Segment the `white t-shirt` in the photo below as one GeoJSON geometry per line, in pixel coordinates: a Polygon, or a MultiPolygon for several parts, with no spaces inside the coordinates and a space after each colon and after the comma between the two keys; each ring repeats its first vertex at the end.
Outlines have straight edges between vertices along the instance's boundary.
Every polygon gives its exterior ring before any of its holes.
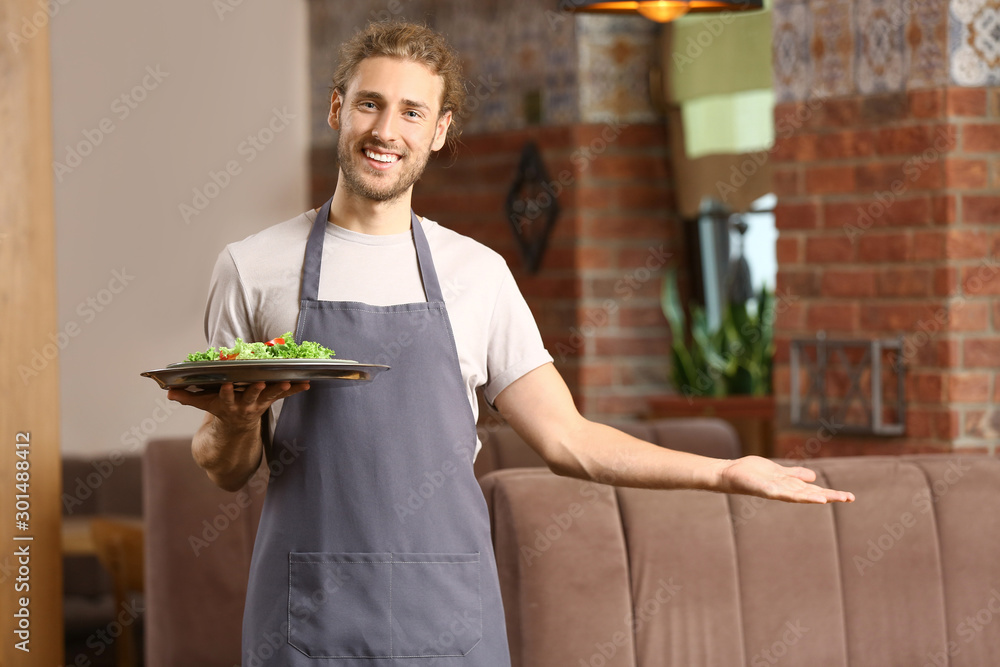
{"type": "MultiPolygon", "coordinates": [[[[543,345],[536,323],[503,258],[486,246],[424,218],[421,223],[428,240],[454,334],[463,378],[474,417],[478,418],[477,388],[484,385],[484,395],[490,404],[505,387],[531,370],[553,360],[543,345]]],[[[206,337],[210,346],[231,346],[237,336],[247,341],[265,341],[296,329],[300,302],[301,273],[307,237],[318,212],[312,210],[227,246],[219,255],[213,274],[205,319],[206,337]]],[[[426,301],[411,232],[392,235],[366,235],[327,223],[318,299],[325,301],[358,301],[378,306],[426,301]]],[[[281,402],[275,402],[271,423],[273,429],[281,402]]]]}

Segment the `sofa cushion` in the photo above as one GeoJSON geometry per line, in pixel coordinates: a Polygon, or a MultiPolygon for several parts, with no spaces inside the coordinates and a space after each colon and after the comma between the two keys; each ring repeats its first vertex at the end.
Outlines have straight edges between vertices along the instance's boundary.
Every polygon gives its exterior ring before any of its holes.
{"type": "Polygon", "coordinates": [[[1000,494],[1000,460],[984,456],[926,455],[909,457],[861,457],[810,461],[822,484],[856,493],[856,503],[812,506],[695,491],[657,491],[606,487],[558,477],[544,470],[502,470],[481,478],[491,512],[514,665],[707,666],[784,664],[868,666],[946,664],[956,667],[991,664],[1000,651],[1000,494]],[[630,595],[624,602],[614,589],[622,586],[630,595]]]}

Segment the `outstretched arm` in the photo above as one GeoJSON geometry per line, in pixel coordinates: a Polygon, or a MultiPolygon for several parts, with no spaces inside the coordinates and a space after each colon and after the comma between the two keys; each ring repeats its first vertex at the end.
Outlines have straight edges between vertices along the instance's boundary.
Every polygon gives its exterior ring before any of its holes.
{"type": "Polygon", "coordinates": [[[732,460],[715,459],[668,449],[637,439],[609,426],[587,420],[579,413],[561,376],[551,363],[539,367],[512,383],[496,397],[495,405],[516,432],[539,453],[553,471],[561,475],[622,486],[667,489],[675,488],[698,489],[744,494],[801,503],[852,502],[854,494],[823,488],[812,484],[816,477],[814,471],[801,467],[786,467],[764,458],[753,456],[732,460]]]}

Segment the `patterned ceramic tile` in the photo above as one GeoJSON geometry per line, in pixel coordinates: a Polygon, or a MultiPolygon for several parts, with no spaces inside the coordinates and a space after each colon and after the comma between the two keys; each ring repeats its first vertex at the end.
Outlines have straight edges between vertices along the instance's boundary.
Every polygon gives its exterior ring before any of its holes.
{"type": "Polygon", "coordinates": [[[852,3],[848,0],[815,0],[810,6],[809,18],[811,23],[811,36],[810,49],[813,65],[813,75],[811,89],[811,95],[819,97],[829,97],[850,94],[854,77],[854,41],[852,33],[852,3]]]}
{"type": "Polygon", "coordinates": [[[869,94],[901,90],[905,88],[904,69],[905,44],[904,31],[907,22],[899,11],[897,0],[860,0],[857,4],[855,13],[857,24],[855,45],[857,62],[857,86],[860,93],[869,94]]]}
{"type": "Polygon", "coordinates": [[[578,20],[577,44],[580,72],[579,90],[580,118],[583,122],[653,122],[658,117],[652,106],[649,90],[649,73],[654,61],[658,26],[642,17],[609,19],[603,16],[581,16],[578,20]]]}
{"type": "Polygon", "coordinates": [[[948,0],[924,0],[918,3],[910,3],[905,6],[911,10],[906,14],[907,64],[908,71],[906,77],[908,88],[928,88],[946,85],[948,81],[948,0]]]}
{"type": "MultiPolygon", "coordinates": [[[[313,83],[313,143],[319,146],[333,144],[334,136],[326,125],[328,82],[337,48],[354,30],[370,20],[401,18],[423,22],[444,33],[463,59],[470,96],[470,109],[463,119],[467,133],[515,128],[527,124],[525,99],[542,101],[533,105],[540,112],[542,124],[578,122],[580,115],[579,79],[582,71],[577,55],[579,18],[568,13],[554,11],[555,2],[540,3],[534,0],[380,0],[365,3],[339,0],[311,0],[311,76],[313,83]]],[[[629,62],[612,77],[627,88],[648,81],[646,72],[641,73],[629,62]]],[[[605,17],[605,25],[594,30],[599,41],[613,31],[626,37],[634,22],[616,22],[605,17]]]]}
{"type": "Polygon", "coordinates": [[[812,64],[806,6],[802,3],[782,2],[775,1],[772,12],[772,25],[774,84],[777,101],[786,102],[807,99],[812,77],[812,64]]]}
{"type": "Polygon", "coordinates": [[[1000,84],[1000,0],[952,0],[951,7],[952,24],[951,39],[951,72],[952,80],[959,85],[974,86],[1000,84]]]}

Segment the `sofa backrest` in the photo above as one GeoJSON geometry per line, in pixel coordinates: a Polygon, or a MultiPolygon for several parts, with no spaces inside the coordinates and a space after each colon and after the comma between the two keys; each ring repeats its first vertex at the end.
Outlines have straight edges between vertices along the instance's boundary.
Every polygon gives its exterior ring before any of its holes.
{"type": "MultiPolygon", "coordinates": [[[[190,438],[149,441],[143,463],[146,530],[146,643],[147,667],[230,667],[239,663],[242,615],[254,539],[266,488],[266,466],[241,492],[231,493],[218,489],[192,459],[190,438]]],[[[680,419],[620,425],[624,430],[651,442],[725,458],[739,456],[739,444],[735,431],[727,423],[713,419],[680,419]]],[[[476,463],[476,475],[511,466],[544,466],[542,459],[507,426],[481,431],[485,443],[476,463]]]]}
{"type": "MultiPolygon", "coordinates": [[[[640,439],[665,447],[717,458],[731,459],[741,456],[741,445],[735,429],[727,422],[714,418],[680,418],[643,421],[613,422],[613,426],[640,439]]],[[[474,465],[477,478],[498,469],[532,467],[544,467],[544,463],[540,456],[530,447],[507,425],[493,427],[479,427],[478,432],[483,445],[474,465]]]]}
{"type": "Polygon", "coordinates": [[[996,664],[1000,651],[1000,460],[984,456],[923,455],[910,457],[865,457],[815,460],[806,464],[818,472],[820,484],[855,492],[856,503],[811,506],[695,491],[657,491],[608,487],[559,477],[541,469],[498,470],[481,479],[493,521],[494,539],[514,666],[695,667],[699,666],[820,665],[863,667],[946,665],[954,667],[996,664]]]}
{"type": "Polygon", "coordinates": [[[150,440],[144,456],[144,499],[146,534],[145,596],[146,600],[145,649],[147,667],[178,667],[192,665],[203,667],[232,667],[239,664],[243,609],[252,550],[266,485],[265,467],[240,492],[225,492],[214,484],[192,458],[190,439],[150,440]]]}

